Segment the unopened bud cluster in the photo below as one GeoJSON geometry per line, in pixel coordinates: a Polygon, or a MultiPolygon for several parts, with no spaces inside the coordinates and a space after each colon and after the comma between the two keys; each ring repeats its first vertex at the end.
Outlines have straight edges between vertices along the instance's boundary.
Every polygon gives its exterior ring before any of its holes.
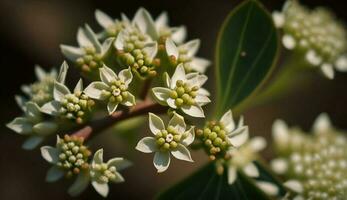
{"type": "Polygon", "coordinates": [[[102,164],[95,164],[91,169],[90,174],[93,179],[100,183],[107,183],[110,181],[116,181],[117,178],[116,173],[117,172],[115,166],[109,166],[105,163],[100,163],[102,164]]]}
{"type": "Polygon", "coordinates": [[[199,89],[199,87],[197,86],[192,87],[185,83],[181,80],[179,80],[176,82],[176,86],[170,93],[170,97],[175,100],[175,104],[177,107],[181,107],[185,105],[196,105],[195,98],[199,89]]]}
{"type": "Polygon", "coordinates": [[[69,119],[77,121],[76,122],[76,123],[81,124],[85,122],[85,119],[89,116],[87,116],[91,110],[91,109],[94,105],[96,103],[92,100],[86,95],[81,92],[76,92],[72,94],[67,94],[62,101],[62,106],[59,113],[69,119]]]}
{"type": "Polygon", "coordinates": [[[210,121],[208,122],[207,122],[203,130],[199,128],[196,132],[196,133],[198,137],[203,143],[204,147],[206,151],[209,155],[210,160],[214,160],[217,158],[223,158],[227,155],[225,154],[229,147],[230,146],[227,139],[226,130],[225,132],[224,127],[221,123],[214,121],[210,121]]]}
{"type": "Polygon", "coordinates": [[[121,31],[126,28],[129,24],[127,22],[116,20],[114,23],[105,29],[107,36],[108,37],[116,37],[120,31],[121,31]]]}
{"type": "Polygon", "coordinates": [[[156,142],[158,146],[161,151],[167,151],[175,149],[180,142],[187,137],[183,134],[179,132],[172,126],[167,126],[169,127],[165,130],[162,130],[162,131],[156,134],[156,142]]]}
{"type": "Polygon", "coordinates": [[[88,169],[89,165],[88,163],[88,159],[91,154],[87,147],[83,145],[83,138],[65,135],[64,138],[60,139],[57,144],[57,147],[60,152],[59,156],[59,160],[56,165],[66,171],[66,176],[71,176],[75,174],[79,174],[81,170],[85,170],[88,169]]]}
{"type": "Polygon", "coordinates": [[[118,52],[119,54],[120,61],[128,66],[130,66],[132,70],[144,77],[151,76],[153,77],[157,74],[155,70],[155,66],[152,58],[149,57],[151,56],[146,54],[148,53],[144,50],[146,42],[149,38],[145,35],[140,32],[139,30],[134,28],[132,29],[128,28],[130,29],[128,31],[124,31],[124,43],[125,41],[124,48],[124,52],[120,51],[118,52]]]}
{"type": "Polygon", "coordinates": [[[112,81],[111,82],[112,86],[110,87],[110,91],[104,90],[102,90],[102,96],[109,99],[109,102],[120,103],[129,96],[128,88],[123,81],[119,80],[114,80],[112,81]]]}
{"type": "Polygon", "coordinates": [[[89,72],[94,71],[98,72],[98,68],[102,67],[103,63],[101,54],[97,53],[96,52],[95,48],[91,46],[92,47],[84,47],[85,54],[84,56],[77,59],[76,62],[78,66],[84,72],[89,72]]]}
{"type": "Polygon", "coordinates": [[[284,16],[285,20],[283,28],[284,32],[294,37],[299,47],[305,50],[313,50],[323,59],[322,61],[326,63],[334,63],[337,58],[347,51],[347,35],[343,25],[336,20],[334,15],[328,10],[323,8],[319,8],[312,10],[310,10],[301,5],[296,1],[290,1],[284,10],[284,16]]]}
{"type": "Polygon", "coordinates": [[[46,76],[44,79],[38,82],[33,83],[30,87],[30,91],[31,101],[35,102],[36,103],[40,106],[52,100],[53,100],[53,91],[55,78],[52,76],[46,76]]]}

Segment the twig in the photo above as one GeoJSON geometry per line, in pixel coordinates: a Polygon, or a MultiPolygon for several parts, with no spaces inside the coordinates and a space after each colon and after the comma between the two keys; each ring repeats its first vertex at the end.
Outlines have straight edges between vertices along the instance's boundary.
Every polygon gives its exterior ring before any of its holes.
{"type": "Polygon", "coordinates": [[[140,103],[139,103],[130,109],[128,110],[117,111],[111,115],[104,118],[93,121],[89,124],[72,133],[71,134],[71,135],[81,137],[85,139],[85,140],[89,138],[94,133],[100,132],[101,131],[113,125],[118,122],[129,118],[146,114],[149,112],[157,113],[158,114],[167,112],[167,108],[156,103],[154,103],[150,101],[144,101],[140,103]]]}

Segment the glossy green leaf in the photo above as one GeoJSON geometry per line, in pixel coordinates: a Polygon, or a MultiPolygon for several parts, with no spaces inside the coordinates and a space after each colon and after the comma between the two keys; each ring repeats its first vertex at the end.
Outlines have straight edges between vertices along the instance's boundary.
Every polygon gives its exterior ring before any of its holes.
{"type": "Polygon", "coordinates": [[[219,115],[227,109],[233,108],[252,94],[261,84],[271,72],[278,55],[278,35],[273,23],[271,16],[259,2],[255,0],[247,0],[236,7],[228,16],[225,20],[219,34],[216,50],[216,62],[218,94],[218,107],[217,114],[219,115]]]}
{"type": "Polygon", "coordinates": [[[251,180],[242,173],[238,173],[238,177],[236,181],[231,185],[228,184],[228,178],[226,172],[219,176],[216,172],[214,163],[209,163],[201,169],[191,176],[187,178],[178,184],[165,191],[157,196],[157,200],[184,200],[188,199],[205,200],[222,200],[226,199],[241,200],[268,200],[269,198],[260,190],[255,186],[251,180]]]}

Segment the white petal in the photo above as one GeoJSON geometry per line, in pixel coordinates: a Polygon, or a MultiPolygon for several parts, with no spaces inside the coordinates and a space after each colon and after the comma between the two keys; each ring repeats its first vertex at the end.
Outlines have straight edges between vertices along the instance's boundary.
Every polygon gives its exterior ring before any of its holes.
{"type": "Polygon", "coordinates": [[[173,116],[169,122],[168,126],[173,126],[175,129],[176,130],[180,133],[184,133],[186,129],[186,126],[183,116],[180,115],[175,112],[173,115],[173,116]]]}
{"type": "Polygon", "coordinates": [[[285,48],[289,49],[290,50],[294,49],[296,46],[296,42],[294,38],[290,35],[284,35],[282,38],[282,42],[285,48]]]}
{"type": "Polygon", "coordinates": [[[175,100],[171,98],[168,98],[166,101],[166,105],[167,105],[172,108],[174,109],[178,108],[177,107],[175,103],[175,100]]]}
{"type": "Polygon", "coordinates": [[[198,94],[195,98],[194,100],[201,106],[205,105],[211,102],[211,101],[208,97],[204,95],[198,94]]]}
{"type": "Polygon", "coordinates": [[[170,38],[166,39],[165,44],[165,48],[168,56],[173,56],[177,59],[179,54],[178,49],[174,42],[170,39],[168,39],[170,38]]]}
{"type": "Polygon", "coordinates": [[[103,149],[100,149],[96,151],[93,157],[92,164],[93,167],[95,164],[102,164],[103,162],[103,149]]]}
{"type": "Polygon", "coordinates": [[[42,81],[47,75],[45,71],[38,65],[35,65],[35,74],[38,79],[38,80],[42,81]]]}
{"type": "Polygon", "coordinates": [[[23,92],[29,96],[30,96],[32,92],[30,86],[26,85],[22,85],[21,88],[22,92],[23,92]]]}
{"type": "Polygon", "coordinates": [[[68,65],[66,62],[67,61],[64,61],[61,66],[59,72],[57,79],[58,82],[62,84],[66,83],[65,82],[66,77],[69,66],[68,65]]]}
{"type": "Polygon", "coordinates": [[[336,61],[335,65],[337,70],[342,72],[346,72],[347,70],[347,57],[346,55],[342,55],[344,56],[339,57],[336,61]]]}
{"type": "Polygon", "coordinates": [[[334,72],[333,65],[325,63],[321,65],[321,70],[324,76],[325,76],[329,79],[333,79],[334,77],[334,72]]]}
{"type": "Polygon", "coordinates": [[[160,132],[165,129],[164,123],[163,123],[162,119],[158,116],[152,113],[149,113],[149,125],[151,132],[155,135],[159,132],[160,132]]]}
{"type": "Polygon", "coordinates": [[[182,106],[181,109],[184,113],[193,117],[203,118],[205,117],[203,109],[202,110],[201,106],[197,105],[192,105],[190,106],[182,106]]]}
{"type": "Polygon", "coordinates": [[[123,13],[121,13],[121,17],[122,21],[127,23],[130,24],[130,21],[128,17],[123,13]]]}
{"type": "Polygon", "coordinates": [[[182,144],[178,144],[178,145],[175,149],[171,150],[171,154],[176,158],[180,160],[191,162],[193,162],[193,161],[190,154],[189,150],[183,145],[182,144]]]}
{"type": "Polygon", "coordinates": [[[35,122],[39,120],[40,120],[41,114],[41,113],[40,109],[36,103],[31,102],[27,102],[25,106],[25,111],[26,117],[27,117],[29,121],[35,122]]]}
{"type": "Polygon", "coordinates": [[[92,30],[88,24],[85,24],[85,33],[86,35],[89,39],[93,46],[96,50],[96,52],[101,52],[101,45],[96,35],[93,30],[92,30]]]}
{"type": "Polygon", "coordinates": [[[274,21],[275,26],[278,28],[284,27],[283,26],[285,22],[285,19],[284,14],[280,13],[282,12],[275,11],[272,13],[272,17],[274,21]]]}
{"type": "Polygon", "coordinates": [[[114,42],[115,38],[111,37],[109,38],[107,38],[102,44],[101,56],[103,56],[109,51],[111,47],[114,42]]]}
{"type": "Polygon", "coordinates": [[[181,26],[179,27],[178,27],[172,30],[172,32],[171,39],[178,44],[180,44],[186,39],[187,35],[187,31],[185,26],[181,26]]]}
{"type": "Polygon", "coordinates": [[[77,34],[77,39],[79,46],[84,47],[89,47],[93,46],[92,42],[90,40],[87,36],[84,30],[82,29],[84,28],[79,28],[77,34]]]}
{"type": "Polygon", "coordinates": [[[119,72],[118,76],[120,80],[124,82],[127,87],[132,80],[133,78],[133,76],[131,72],[130,67],[127,69],[125,69],[119,72]]]}
{"type": "Polygon", "coordinates": [[[96,10],[95,13],[95,17],[98,23],[105,29],[106,29],[114,24],[114,20],[109,16],[105,13],[100,10],[96,10]]]}
{"type": "Polygon", "coordinates": [[[56,123],[52,122],[44,121],[46,122],[41,122],[37,124],[36,123],[33,127],[33,131],[39,135],[41,136],[45,136],[50,135],[56,132],[58,128],[58,125],[56,123]]]}
{"type": "Polygon", "coordinates": [[[125,31],[124,30],[122,31],[118,34],[116,39],[114,43],[115,48],[118,50],[123,50],[124,48],[125,41],[124,39],[125,35],[125,31]]]}
{"type": "Polygon", "coordinates": [[[163,75],[163,77],[165,84],[169,89],[171,81],[171,80],[167,72],[166,71],[163,75]]]}
{"type": "Polygon", "coordinates": [[[134,95],[133,95],[130,93],[128,93],[127,97],[124,99],[123,100],[121,104],[127,106],[133,106],[137,103],[136,102],[134,95]]]}
{"type": "Polygon", "coordinates": [[[196,39],[192,40],[180,46],[180,48],[182,48],[188,51],[187,56],[189,57],[193,57],[197,52],[199,48],[200,44],[200,40],[199,39],[196,39]]]}
{"type": "Polygon", "coordinates": [[[100,100],[104,100],[105,98],[102,94],[102,90],[108,90],[109,88],[109,86],[102,82],[93,82],[86,87],[88,88],[85,88],[84,93],[91,98],[100,100]]]}
{"type": "Polygon", "coordinates": [[[230,165],[228,168],[228,184],[232,185],[235,181],[237,178],[237,170],[234,166],[230,165]]]}
{"type": "Polygon", "coordinates": [[[171,83],[170,85],[171,87],[169,88],[174,89],[176,85],[176,83],[178,80],[182,80],[185,81],[185,70],[183,64],[179,64],[176,68],[174,73],[171,79],[171,83]]]}
{"type": "Polygon", "coordinates": [[[267,144],[265,139],[263,137],[257,136],[258,137],[253,137],[249,142],[250,147],[252,148],[254,152],[258,152],[262,150],[266,147],[267,144]]]}
{"type": "Polygon", "coordinates": [[[143,49],[144,53],[145,51],[147,56],[148,54],[149,58],[153,59],[156,55],[158,50],[158,46],[157,42],[153,42],[151,43],[147,43],[143,49]]]}
{"type": "Polygon", "coordinates": [[[56,101],[53,101],[49,102],[45,104],[41,107],[41,111],[47,114],[52,115],[58,115],[59,113],[59,109],[60,111],[61,106],[60,102],[56,101]]]}
{"type": "Polygon", "coordinates": [[[107,85],[111,85],[111,81],[118,78],[114,71],[105,65],[103,67],[99,69],[100,73],[100,78],[102,81],[103,82],[107,84],[107,85]]]}
{"type": "Polygon", "coordinates": [[[63,177],[65,173],[64,172],[64,171],[56,166],[54,166],[50,168],[47,173],[46,178],[46,182],[54,182],[58,180],[63,177]]]}
{"type": "Polygon", "coordinates": [[[114,158],[109,160],[107,163],[108,166],[115,166],[118,172],[119,171],[120,171],[126,168],[127,168],[133,164],[129,161],[123,158],[117,157],[119,158],[114,158]]]}
{"type": "Polygon", "coordinates": [[[77,196],[83,192],[88,186],[89,185],[90,177],[86,172],[80,172],[77,177],[74,183],[69,187],[68,191],[69,195],[73,196],[73,197],[77,196]]]}
{"type": "Polygon", "coordinates": [[[83,50],[79,48],[74,47],[66,45],[60,45],[61,53],[62,51],[63,55],[71,61],[75,62],[77,59],[81,57],[85,54],[83,50]]]}
{"type": "Polygon", "coordinates": [[[288,180],[290,181],[286,181],[284,184],[284,186],[285,186],[294,191],[294,192],[301,193],[303,192],[303,188],[302,184],[298,181],[294,180],[288,180]]]}
{"type": "Polygon", "coordinates": [[[232,135],[228,135],[229,140],[231,144],[235,147],[239,147],[241,146],[248,140],[249,136],[248,127],[243,127],[239,129],[238,129],[235,131],[230,134],[232,135]]]}
{"type": "Polygon", "coordinates": [[[207,68],[207,67],[211,65],[211,62],[209,60],[202,58],[194,57],[192,61],[190,63],[191,69],[200,73],[205,73],[207,68]]]}
{"type": "Polygon", "coordinates": [[[65,96],[66,95],[71,93],[69,89],[64,85],[58,82],[55,82],[54,85],[54,92],[53,90],[54,99],[57,101],[62,101],[65,96]]]}
{"type": "Polygon", "coordinates": [[[26,150],[32,150],[34,149],[44,141],[44,137],[36,136],[31,136],[27,139],[26,139],[22,145],[22,148],[26,150]]]}
{"type": "Polygon", "coordinates": [[[155,21],[155,25],[158,31],[161,28],[166,27],[168,24],[168,13],[164,11],[165,12],[163,12],[159,15],[155,21]]]}
{"type": "Polygon", "coordinates": [[[152,88],[152,93],[153,91],[154,96],[158,103],[160,103],[162,105],[167,105],[166,101],[170,98],[169,95],[171,91],[170,89],[161,87],[154,87],[156,88],[152,88]]]}
{"type": "Polygon", "coordinates": [[[275,142],[275,143],[286,144],[289,140],[289,130],[287,124],[282,120],[276,120],[273,125],[272,128],[272,135],[275,142]]]}
{"type": "Polygon", "coordinates": [[[23,111],[25,111],[25,105],[27,101],[28,100],[23,97],[24,96],[16,95],[15,95],[15,100],[17,104],[22,110],[23,111]]]}
{"type": "Polygon", "coordinates": [[[83,90],[83,82],[81,78],[76,85],[74,89],[74,93],[78,92],[82,92],[83,90]]]}
{"type": "Polygon", "coordinates": [[[235,128],[235,123],[232,116],[232,112],[233,111],[229,110],[221,117],[220,122],[223,124],[226,131],[229,132],[233,131],[235,128]]]}
{"type": "Polygon", "coordinates": [[[259,171],[255,165],[255,164],[251,162],[252,163],[247,164],[243,169],[243,170],[247,176],[252,177],[259,177],[259,171]]]}
{"type": "Polygon", "coordinates": [[[186,146],[190,145],[192,142],[193,144],[193,142],[195,138],[195,133],[193,125],[187,132],[186,131],[187,136],[186,138],[182,140],[182,144],[186,146]]]}
{"type": "Polygon", "coordinates": [[[310,64],[314,66],[318,66],[322,61],[322,58],[319,56],[317,54],[314,50],[309,50],[306,54],[305,59],[306,57],[306,59],[310,64]]]}
{"type": "Polygon", "coordinates": [[[49,146],[44,146],[39,150],[41,150],[41,154],[44,159],[50,163],[55,164],[59,159],[59,150],[56,148],[49,146]]]}
{"type": "Polygon", "coordinates": [[[21,117],[17,117],[12,121],[10,123],[6,124],[7,127],[20,134],[28,134],[32,132],[32,124],[25,118],[21,117]]]}
{"type": "Polygon", "coordinates": [[[201,87],[198,91],[198,95],[199,94],[207,96],[210,96],[210,94],[206,89],[202,88],[201,87]]]}
{"type": "Polygon", "coordinates": [[[170,153],[168,151],[164,152],[160,151],[155,153],[153,161],[154,165],[156,168],[158,173],[162,173],[162,172],[166,171],[169,166],[170,162],[170,153]]]}
{"type": "Polygon", "coordinates": [[[256,185],[263,191],[267,194],[273,196],[274,196],[278,195],[279,191],[279,189],[276,185],[269,182],[261,181],[256,181],[256,185]]]}
{"type": "Polygon", "coordinates": [[[159,38],[154,21],[153,19],[147,10],[143,8],[140,8],[136,13],[134,17],[133,21],[139,28],[143,33],[146,33],[151,36],[153,40],[157,40],[159,38]]]}
{"type": "Polygon", "coordinates": [[[135,149],[144,153],[150,153],[154,152],[158,150],[155,138],[151,137],[145,137],[143,138],[138,142],[136,147],[135,148],[135,149]]]}
{"type": "Polygon", "coordinates": [[[286,172],[288,168],[288,164],[286,160],[285,159],[281,159],[280,158],[276,159],[273,159],[271,162],[271,168],[275,173],[280,174],[280,175],[285,173],[286,172]]]}
{"type": "Polygon", "coordinates": [[[107,196],[109,192],[109,187],[107,183],[99,183],[96,181],[92,181],[92,184],[94,188],[101,196],[106,197],[107,197],[107,196]]]}
{"type": "Polygon", "coordinates": [[[331,122],[329,116],[325,113],[321,113],[316,119],[313,126],[313,132],[317,134],[326,132],[332,129],[332,127],[331,122]]]}
{"type": "Polygon", "coordinates": [[[118,103],[109,101],[107,105],[107,108],[108,112],[110,115],[114,113],[116,110],[118,106],[118,103]]]}
{"type": "Polygon", "coordinates": [[[115,172],[116,180],[114,182],[118,183],[126,181],[125,180],[124,178],[119,172],[115,172]]]}

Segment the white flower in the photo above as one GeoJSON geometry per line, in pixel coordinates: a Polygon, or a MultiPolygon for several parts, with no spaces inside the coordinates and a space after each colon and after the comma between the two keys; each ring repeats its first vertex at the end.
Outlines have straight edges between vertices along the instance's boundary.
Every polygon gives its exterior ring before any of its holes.
{"type": "Polygon", "coordinates": [[[44,118],[37,104],[32,102],[27,102],[23,108],[24,110],[24,116],[15,118],[15,119],[6,125],[6,126],[19,134],[29,136],[29,138],[24,142],[22,146],[24,149],[31,150],[36,147],[44,140],[45,136],[53,134],[57,130],[58,126],[56,123],[49,121],[44,121],[44,118]]]}
{"type": "Polygon", "coordinates": [[[159,103],[163,105],[167,105],[172,108],[181,110],[185,114],[195,117],[205,117],[204,112],[201,107],[205,105],[210,102],[210,99],[207,97],[209,94],[206,90],[200,87],[207,81],[207,76],[196,73],[192,73],[186,74],[184,69],[183,64],[179,64],[171,78],[171,80],[167,73],[165,74],[166,82],[167,87],[156,87],[152,89],[155,98],[159,103]]]}
{"type": "Polygon", "coordinates": [[[140,140],[135,148],[138,150],[145,153],[151,153],[155,152],[153,163],[157,169],[158,173],[164,172],[169,167],[170,161],[170,153],[177,159],[186,161],[193,162],[189,151],[186,147],[194,141],[195,135],[193,127],[186,131],[186,125],[183,117],[175,113],[169,122],[168,126],[166,128],[163,122],[160,117],[152,113],[149,113],[149,124],[151,132],[153,133],[155,137],[146,137],[140,140]]]}
{"type": "Polygon", "coordinates": [[[79,124],[84,123],[89,116],[88,115],[91,111],[93,106],[95,104],[93,100],[89,99],[89,97],[83,93],[83,84],[81,78],[76,85],[74,89],[73,93],[63,84],[56,81],[54,84],[54,90],[53,92],[54,100],[51,101],[45,104],[41,107],[41,111],[49,115],[58,116],[72,120],[79,124]]]}
{"type": "Polygon", "coordinates": [[[88,25],[86,25],[85,28],[79,28],[77,35],[77,40],[80,47],[76,47],[65,45],[60,46],[62,52],[67,58],[73,62],[75,62],[82,71],[82,72],[87,73],[94,72],[98,73],[98,68],[102,67],[103,63],[102,59],[106,54],[110,48],[115,38],[109,38],[102,43],[101,45],[96,36],[96,35],[88,25]]]}
{"type": "Polygon", "coordinates": [[[284,185],[292,191],[298,194],[293,198],[298,199],[344,199],[347,194],[347,177],[346,173],[347,167],[347,139],[345,133],[337,130],[333,128],[327,114],[323,113],[318,116],[314,123],[312,130],[313,134],[309,134],[297,131],[297,129],[289,128],[281,121],[274,122],[274,140],[277,150],[278,157],[271,162],[271,166],[275,172],[282,175],[286,180],[284,185]],[[282,140],[278,140],[281,135],[286,137],[282,140]],[[286,146],[283,148],[277,148],[282,145],[286,146]],[[293,145],[294,143],[300,145],[293,145]]]}
{"type": "Polygon", "coordinates": [[[292,0],[287,0],[281,12],[275,11],[273,15],[274,22],[277,27],[283,30],[282,42],[285,48],[299,52],[303,52],[305,60],[312,66],[319,66],[321,71],[327,78],[332,79],[334,78],[334,68],[339,71],[343,72],[347,71],[347,59],[346,55],[347,51],[347,33],[342,23],[337,21],[333,13],[324,8],[318,8],[311,10],[301,5],[298,1],[292,0]]]}
{"type": "MultiPolygon", "coordinates": [[[[228,153],[231,158],[228,162],[228,183],[233,184],[237,178],[237,171],[240,170],[244,172],[248,176],[254,178],[259,178],[260,173],[257,167],[253,162],[257,159],[259,151],[263,150],[266,146],[266,140],[261,137],[254,137],[238,148],[234,148],[230,149],[228,153]]],[[[255,180],[257,186],[265,192],[270,195],[277,195],[279,191],[277,186],[269,182],[255,180]]]]}
{"type": "Polygon", "coordinates": [[[108,183],[111,182],[117,183],[124,182],[123,176],[118,172],[131,165],[132,164],[128,161],[120,157],[110,159],[106,164],[103,160],[103,149],[99,149],[94,155],[94,157],[90,168],[90,172],[91,182],[94,188],[101,196],[105,197],[108,195],[109,189],[108,183]]]}
{"type": "Polygon", "coordinates": [[[95,17],[97,21],[102,28],[104,28],[104,31],[98,34],[98,37],[102,39],[110,37],[116,37],[120,31],[121,31],[129,26],[131,26],[131,23],[127,16],[122,13],[121,16],[121,20],[112,18],[108,15],[100,10],[96,10],[95,13],[95,17]]]}
{"type": "Polygon", "coordinates": [[[101,81],[93,82],[84,90],[84,93],[90,97],[90,98],[107,101],[107,109],[110,115],[115,111],[119,104],[126,106],[131,106],[136,105],[135,98],[128,90],[129,84],[131,83],[133,76],[130,69],[125,69],[119,72],[118,77],[111,69],[104,65],[103,68],[100,68],[100,77],[101,81]]]}
{"type": "Polygon", "coordinates": [[[31,101],[41,106],[46,103],[52,100],[53,98],[53,92],[54,82],[57,81],[63,83],[65,82],[65,79],[68,68],[66,62],[63,62],[62,66],[61,64],[59,75],[57,75],[57,73],[55,69],[53,69],[49,72],[45,72],[40,66],[36,65],[35,68],[35,73],[38,80],[38,81],[29,85],[22,85],[21,88],[24,93],[30,98],[28,99],[25,97],[18,95],[15,96],[15,100],[22,110],[25,106],[25,102],[31,101]]]}
{"type": "Polygon", "coordinates": [[[199,57],[195,57],[200,45],[200,40],[198,39],[192,40],[184,44],[180,45],[177,47],[174,41],[170,39],[167,39],[165,43],[165,47],[167,55],[172,59],[174,58],[174,59],[177,63],[178,64],[183,63],[184,68],[187,72],[194,71],[202,73],[204,73],[209,65],[212,64],[208,60],[199,57]]]}
{"type": "Polygon", "coordinates": [[[212,121],[207,122],[203,130],[197,130],[197,135],[201,140],[204,146],[206,151],[210,156],[209,159],[213,160],[226,157],[224,156],[230,148],[237,148],[244,144],[247,140],[249,136],[248,127],[243,125],[243,118],[240,119],[238,125],[236,125],[233,119],[231,109],[224,114],[218,122],[212,121]]]}

